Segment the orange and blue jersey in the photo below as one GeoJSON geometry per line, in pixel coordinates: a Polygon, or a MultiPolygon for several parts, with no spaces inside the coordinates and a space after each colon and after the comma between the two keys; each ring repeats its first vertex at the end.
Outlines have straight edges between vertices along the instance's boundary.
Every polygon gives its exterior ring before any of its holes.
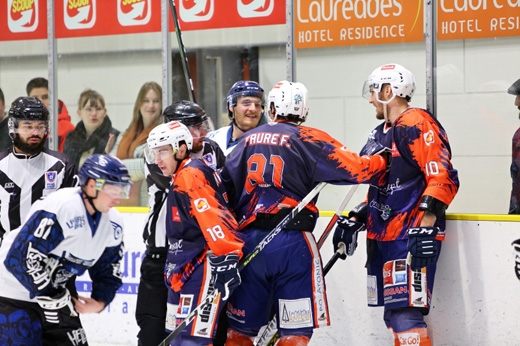
{"type": "Polygon", "coordinates": [[[169,248],[166,263],[166,283],[178,292],[194,271],[199,266],[205,261],[207,251],[211,250],[214,255],[219,256],[233,252],[242,257],[243,242],[237,235],[238,224],[229,209],[225,190],[218,173],[198,159],[188,159],[182,162],[177,172],[173,177],[171,190],[168,194],[167,209],[166,232],[169,242],[169,248]]]}
{"type": "MultiPolygon", "coordinates": [[[[222,173],[222,177],[230,196],[230,204],[236,214],[241,229],[252,223],[258,213],[275,214],[283,208],[294,208],[320,181],[335,184],[353,184],[368,183],[386,170],[386,163],[382,156],[361,157],[323,131],[287,122],[278,122],[263,125],[249,131],[240,138],[235,148],[227,157],[222,173]]],[[[318,213],[315,204],[311,202],[307,207],[312,213],[318,213]]]]}
{"type": "MultiPolygon", "coordinates": [[[[420,226],[424,211],[419,210],[419,204],[423,196],[431,196],[448,206],[456,195],[459,186],[458,173],[453,167],[451,161],[451,151],[447,135],[440,123],[425,110],[417,108],[409,108],[399,116],[391,127],[383,123],[369,134],[369,141],[376,141],[383,145],[392,149],[392,155],[391,166],[387,174],[383,175],[377,185],[373,183],[369,189],[367,198],[368,208],[366,224],[368,238],[380,241],[390,241],[398,239],[406,239],[408,228],[420,226]]],[[[445,216],[437,219],[435,226],[440,227],[441,232],[438,238],[442,240],[445,228],[445,216]]]]}

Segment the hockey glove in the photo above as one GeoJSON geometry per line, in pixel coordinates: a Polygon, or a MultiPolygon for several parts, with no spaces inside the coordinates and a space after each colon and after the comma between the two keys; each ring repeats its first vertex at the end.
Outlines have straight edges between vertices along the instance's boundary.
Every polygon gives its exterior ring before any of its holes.
{"type": "Polygon", "coordinates": [[[411,256],[411,267],[414,271],[422,268],[434,263],[436,260],[438,253],[437,243],[435,238],[439,231],[439,227],[417,227],[408,229],[408,250],[411,256]]]}
{"type": "Polygon", "coordinates": [[[364,224],[347,218],[342,216],[338,218],[336,229],[333,236],[333,244],[334,252],[338,251],[337,250],[342,242],[345,246],[345,252],[340,255],[340,259],[345,260],[347,256],[352,256],[357,248],[357,240],[358,232],[364,230],[365,226],[364,224]]]}
{"type": "Polygon", "coordinates": [[[392,152],[390,148],[384,146],[380,143],[374,139],[370,139],[360,151],[360,155],[370,155],[368,156],[375,155],[381,155],[385,160],[387,164],[387,171],[389,170],[391,166],[392,152]]]}
{"type": "Polygon", "coordinates": [[[512,242],[513,251],[513,254],[515,258],[515,273],[518,279],[520,280],[520,239],[518,239],[512,242]]]}
{"type": "Polygon", "coordinates": [[[241,281],[240,275],[238,269],[239,258],[238,255],[232,253],[221,256],[208,256],[212,271],[212,280],[214,283],[214,288],[221,293],[221,299],[224,301],[228,299],[234,289],[240,285],[241,281]]]}
{"type": "Polygon", "coordinates": [[[65,287],[65,289],[53,297],[45,296],[37,296],[36,298],[37,302],[43,310],[47,322],[55,324],[61,323],[59,317],[60,313],[66,314],[72,317],[79,316],[75,310],[69,291],[65,287]]]}

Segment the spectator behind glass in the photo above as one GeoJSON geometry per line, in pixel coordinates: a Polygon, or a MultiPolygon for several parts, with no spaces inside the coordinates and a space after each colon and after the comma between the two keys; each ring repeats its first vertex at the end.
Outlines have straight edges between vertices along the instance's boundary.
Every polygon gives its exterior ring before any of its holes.
{"type": "MultiPolygon", "coordinates": [[[[57,105],[58,107],[58,146],[57,150],[63,153],[65,140],[68,133],[74,130],[74,126],[71,122],[71,118],[69,114],[68,110],[63,101],[58,99],[57,105]]],[[[26,87],[27,96],[32,97],[36,97],[48,108],[49,97],[48,84],[47,79],[41,77],[37,77],[29,81],[26,87]]]]}
{"type": "Polygon", "coordinates": [[[0,87],[0,151],[8,148],[12,145],[12,141],[9,135],[8,126],[8,117],[5,110],[5,100],[4,93],[0,87]]]}
{"type": "Polygon", "coordinates": [[[129,199],[121,201],[121,206],[148,206],[148,200],[147,185],[145,181],[144,163],[144,151],[147,145],[147,139],[150,132],[153,128],[162,123],[162,89],[160,85],[155,82],[147,82],[142,85],[139,91],[134,105],[132,121],[124,134],[116,144],[113,150],[119,159],[123,160],[124,164],[128,167],[133,186],[131,195],[129,199]]]}
{"type": "Polygon", "coordinates": [[[64,153],[68,155],[79,168],[87,158],[94,154],[108,154],[113,146],[120,132],[117,129],[113,128],[105,107],[105,102],[103,96],[94,90],[86,89],[81,93],[78,103],[78,115],[81,120],[76,126],[76,128],[67,135],[64,147],[64,153]]]}

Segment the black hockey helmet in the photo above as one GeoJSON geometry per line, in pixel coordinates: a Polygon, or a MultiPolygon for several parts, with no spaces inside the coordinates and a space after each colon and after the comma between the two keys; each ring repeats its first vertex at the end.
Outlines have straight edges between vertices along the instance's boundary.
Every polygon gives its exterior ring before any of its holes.
{"type": "Polygon", "coordinates": [[[236,82],[230,89],[227,96],[227,105],[228,115],[231,120],[233,117],[233,112],[229,110],[229,106],[236,107],[238,98],[248,96],[257,97],[261,99],[263,105],[265,101],[264,96],[264,91],[257,82],[253,81],[245,81],[241,80],[236,82]]]}
{"type": "Polygon", "coordinates": [[[509,94],[516,95],[520,95],[520,79],[519,79],[511,85],[508,89],[507,91],[509,94]]]}
{"type": "Polygon", "coordinates": [[[45,121],[48,128],[49,118],[49,112],[45,106],[38,98],[34,97],[19,97],[12,102],[12,103],[8,113],[9,115],[9,120],[8,124],[10,137],[12,137],[18,127],[18,123],[20,120],[37,121],[45,121]]]}
{"type": "Polygon", "coordinates": [[[205,111],[196,103],[184,100],[180,101],[177,101],[172,104],[164,109],[163,113],[164,123],[167,123],[171,121],[178,121],[188,127],[195,125],[200,124],[208,119],[205,111]]]}

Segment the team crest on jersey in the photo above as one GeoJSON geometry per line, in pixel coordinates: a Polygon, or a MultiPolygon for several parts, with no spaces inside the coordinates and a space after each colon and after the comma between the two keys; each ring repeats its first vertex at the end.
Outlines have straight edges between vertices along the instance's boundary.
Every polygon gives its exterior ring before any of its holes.
{"type": "Polygon", "coordinates": [[[48,189],[55,189],[57,188],[57,184],[56,180],[57,176],[57,172],[55,171],[47,171],[49,172],[45,172],[45,188],[48,189]]]}
{"type": "Polygon", "coordinates": [[[210,209],[210,207],[206,199],[204,198],[199,198],[194,201],[194,204],[198,212],[203,212],[210,209]]]}
{"type": "Polygon", "coordinates": [[[423,134],[423,137],[426,145],[429,146],[434,143],[434,135],[433,130],[431,130],[423,134]]]}
{"type": "Polygon", "coordinates": [[[114,231],[114,239],[119,239],[122,237],[123,231],[122,226],[117,223],[111,221],[112,227],[114,231]]]}

